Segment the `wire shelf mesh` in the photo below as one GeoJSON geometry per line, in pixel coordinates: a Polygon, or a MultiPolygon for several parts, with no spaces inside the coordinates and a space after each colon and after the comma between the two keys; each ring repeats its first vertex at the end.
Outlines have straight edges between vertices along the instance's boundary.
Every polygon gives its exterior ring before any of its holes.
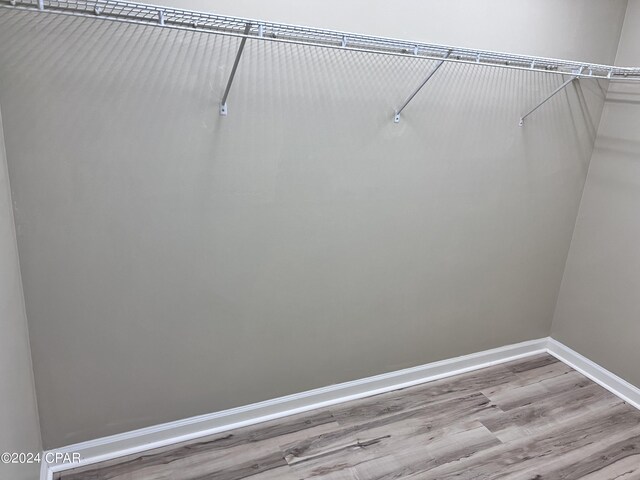
{"type": "Polygon", "coordinates": [[[574,75],[585,78],[597,78],[614,80],[623,79],[640,80],[640,67],[622,67],[497,52],[402,40],[307,27],[254,20],[124,1],[96,0],[92,1],[72,0],[0,0],[0,6],[5,7],[45,11],[70,15],[85,16],[173,28],[193,30],[222,35],[227,35],[272,41],[395,55],[412,56],[449,62],[468,63],[489,66],[574,75]]]}

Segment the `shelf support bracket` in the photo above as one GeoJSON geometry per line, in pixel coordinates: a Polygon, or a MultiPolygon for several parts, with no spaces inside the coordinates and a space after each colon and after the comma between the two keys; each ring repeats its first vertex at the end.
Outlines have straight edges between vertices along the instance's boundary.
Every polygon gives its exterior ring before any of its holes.
{"type": "Polygon", "coordinates": [[[525,119],[539,108],[554,96],[566,87],[575,80],[579,78],[583,71],[584,67],[581,67],[580,69],[573,72],[574,74],[571,78],[566,81],[556,89],[548,96],[536,106],[521,117],[519,122],[519,126],[523,128],[525,119]]]}
{"type": "Polygon", "coordinates": [[[399,123],[400,119],[400,114],[410,102],[417,94],[426,84],[430,80],[440,67],[444,64],[446,59],[450,56],[452,50],[449,50],[443,58],[443,59],[439,61],[433,69],[422,83],[405,101],[402,106],[395,111],[394,119],[394,123],[399,123]]]}
{"type": "Polygon", "coordinates": [[[249,33],[251,28],[251,24],[247,23],[245,27],[244,34],[241,40],[234,62],[222,99],[220,103],[220,107],[219,112],[221,116],[227,116],[227,98],[229,94],[241,57],[247,40],[247,36],[249,33]]]}

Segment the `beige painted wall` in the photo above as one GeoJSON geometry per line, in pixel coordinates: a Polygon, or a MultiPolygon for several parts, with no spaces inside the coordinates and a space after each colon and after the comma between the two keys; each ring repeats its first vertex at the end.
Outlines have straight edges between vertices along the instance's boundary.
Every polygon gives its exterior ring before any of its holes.
{"type": "MultiPolygon", "coordinates": [[[[448,64],[408,107],[400,125],[391,121],[393,110],[430,70],[428,61],[249,42],[229,100],[229,117],[220,119],[217,105],[237,47],[237,39],[41,14],[1,10],[0,19],[0,96],[6,119],[7,146],[44,444],[47,448],[271,398],[290,393],[548,335],[606,87],[593,82],[576,83],[539,110],[524,129],[517,126],[519,116],[562,82],[558,76],[448,64]]],[[[374,8],[356,22],[340,21],[336,3],[312,2],[301,18],[335,27],[404,37],[436,29],[423,39],[529,53],[612,61],[625,9],[624,1],[512,2],[486,3],[485,28],[478,28],[478,11],[444,11],[441,3],[403,2],[404,18],[387,25],[388,12],[374,8]]],[[[269,16],[259,1],[237,10],[228,12],[297,22],[285,4],[275,3],[269,16]]]]}
{"type": "MultiPolygon", "coordinates": [[[[39,429],[27,325],[25,313],[16,239],[2,125],[2,117],[0,113],[0,452],[35,453],[41,451],[40,429],[39,429]]],[[[38,476],[39,464],[18,465],[0,463],[0,478],[18,480],[32,480],[38,476]]]]}
{"type": "MultiPolygon", "coordinates": [[[[589,358],[634,384],[640,386],[640,350],[637,343],[640,338],[640,246],[640,140],[638,134],[640,126],[640,84],[615,84],[610,87],[587,179],[559,297],[552,330],[553,337],[563,342],[589,358]]],[[[640,0],[630,0],[616,60],[619,65],[640,65],[640,0]]]]}

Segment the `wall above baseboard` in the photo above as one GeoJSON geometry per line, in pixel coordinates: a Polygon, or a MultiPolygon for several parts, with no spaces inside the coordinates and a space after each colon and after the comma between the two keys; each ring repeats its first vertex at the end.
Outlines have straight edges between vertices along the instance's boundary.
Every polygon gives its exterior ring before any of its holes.
{"type": "Polygon", "coordinates": [[[79,463],[64,462],[55,464],[42,463],[41,480],[52,480],[54,473],[133,454],[210,435],[229,430],[353,400],[433,381],[541,353],[549,353],[610,391],[631,405],[640,409],[640,388],[634,386],[552,338],[547,337],[444,360],[423,365],[312,390],[240,407],[132,431],[52,450],[55,454],[80,453],[81,459],[79,463]]]}

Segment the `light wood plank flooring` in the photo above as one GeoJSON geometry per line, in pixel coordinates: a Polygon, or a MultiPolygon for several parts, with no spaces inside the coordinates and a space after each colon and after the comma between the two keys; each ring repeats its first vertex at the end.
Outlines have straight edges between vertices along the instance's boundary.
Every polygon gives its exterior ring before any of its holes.
{"type": "Polygon", "coordinates": [[[59,474],[54,478],[65,480],[135,480],[139,479],[162,480],[212,479],[221,480],[297,480],[446,479],[469,480],[506,479],[520,480],[601,479],[640,480],[640,412],[551,356],[544,354],[445,379],[356,401],[256,425],[59,474]]]}

